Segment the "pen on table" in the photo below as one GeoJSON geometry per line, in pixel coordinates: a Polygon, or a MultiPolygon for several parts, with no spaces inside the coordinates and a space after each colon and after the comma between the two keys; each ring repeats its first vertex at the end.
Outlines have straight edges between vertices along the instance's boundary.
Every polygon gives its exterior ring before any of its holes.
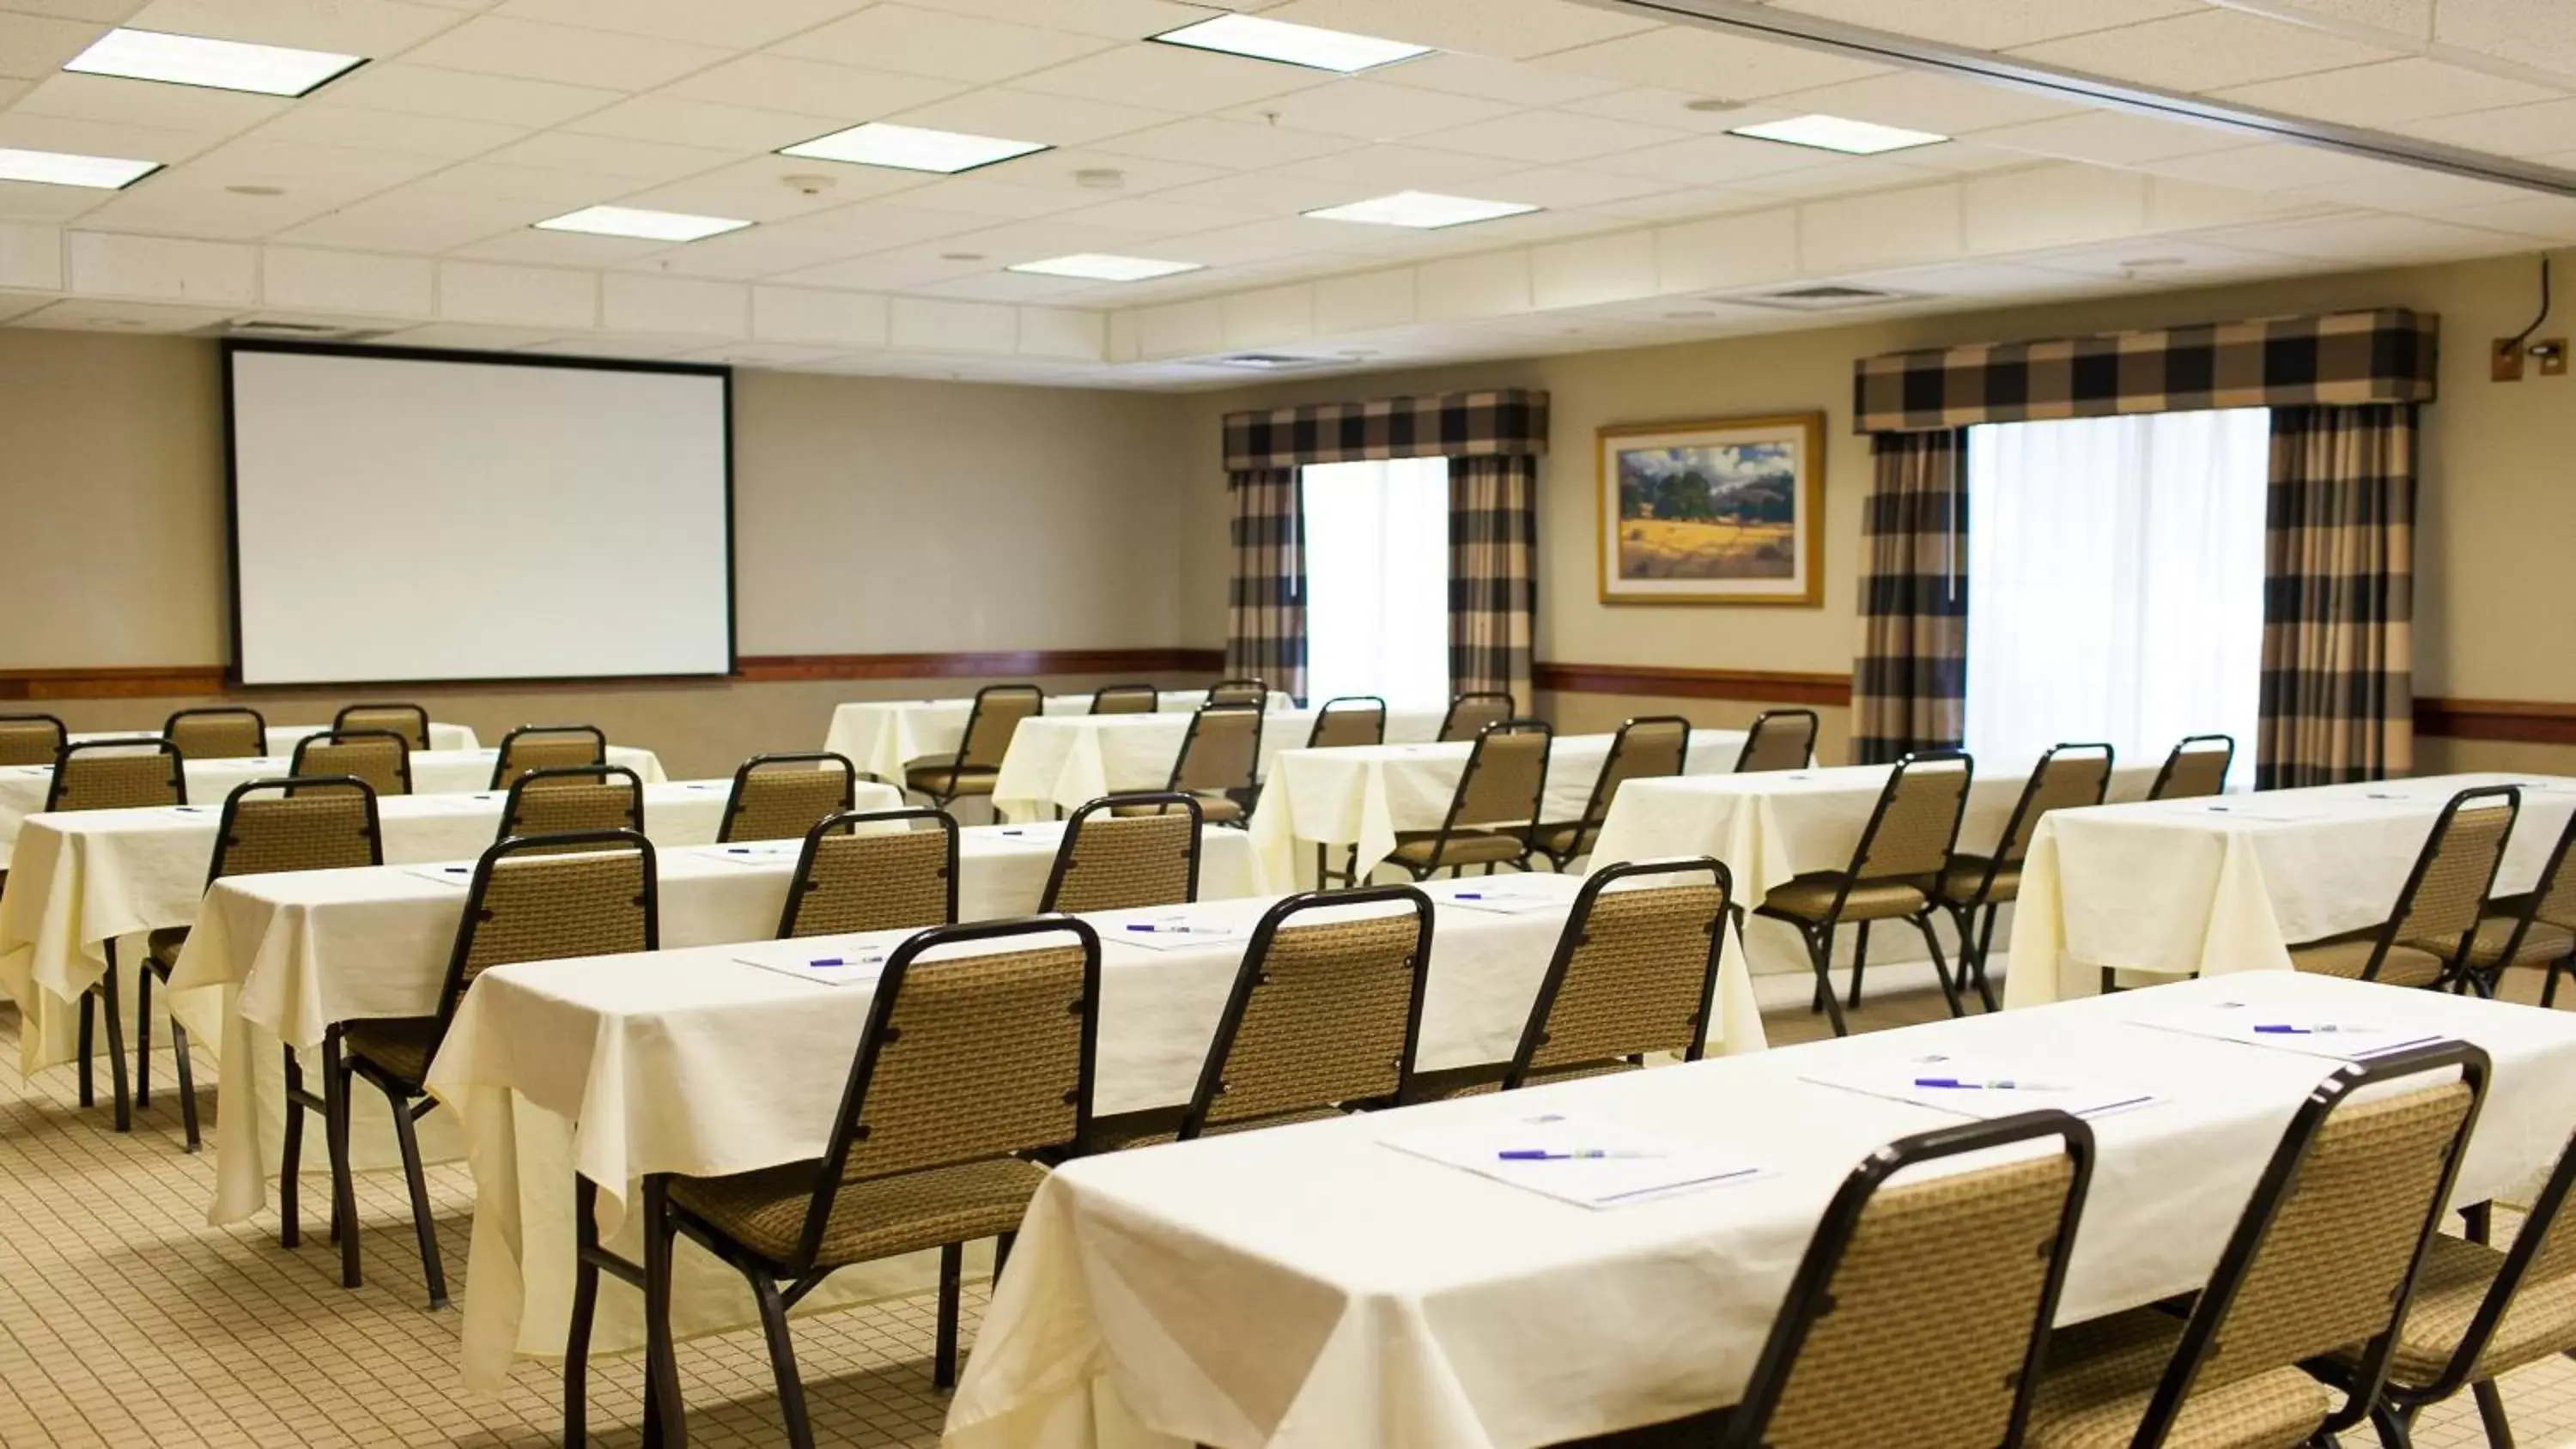
{"type": "Polygon", "coordinates": [[[1186,925],[1146,923],[1128,923],[1126,930],[1150,933],[1168,933],[1183,934],[1194,933],[1199,929],[1186,925]]]}
{"type": "Polygon", "coordinates": [[[472,867],[460,865],[449,865],[441,868],[445,873],[470,873],[472,867]]]}
{"type": "Polygon", "coordinates": [[[1975,1081],[1944,1077],[1919,1077],[1913,1080],[1915,1086],[1922,1088],[1981,1090],[2061,1091],[2065,1089],[2051,1084],[2003,1079],[1975,1081]]]}
{"type": "Polygon", "coordinates": [[[753,853],[749,847],[735,846],[733,847],[727,847],[728,853],[739,854],[748,854],[753,853]]]}
{"type": "Polygon", "coordinates": [[[812,967],[820,968],[839,967],[847,964],[844,958],[836,957],[810,959],[808,964],[812,967]]]}
{"type": "Polygon", "coordinates": [[[2348,1027],[2335,1024],[2320,1024],[2309,1026],[2300,1026],[2292,1024],[2257,1024],[2251,1029],[2258,1034],[2325,1034],[2350,1031],[2369,1030],[2361,1027],[2348,1027]]]}
{"type": "Polygon", "coordinates": [[[1560,1151],[1540,1149],[1505,1149],[1498,1152],[1498,1160],[1507,1161],[1607,1160],[1616,1159],[1645,1159],[1658,1157],[1663,1154],[1653,1152],[1598,1149],[1576,1149],[1560,1151]]]}

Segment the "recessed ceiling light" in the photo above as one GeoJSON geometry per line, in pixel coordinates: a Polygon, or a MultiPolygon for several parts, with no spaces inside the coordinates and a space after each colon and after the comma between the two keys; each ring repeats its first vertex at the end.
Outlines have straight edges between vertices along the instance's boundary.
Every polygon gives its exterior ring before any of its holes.
{"type": "Polygon", "coordinates": [[[1227,14],[1149,37],[1154,41],[1349,74],[1431,53],[1431,47],[1241,14],[1227,14]]]}
{"type": "Polygon", "coordinates": [[[785,148],[778,154],[945,174],[954,174],[1050,149],[1046,144],[927,129],[882,122],[870,122],[785,148]]]}
{"type": "Polygon", "coordinates": [[[688,242],[749,227],[752,223],[742,220],[615,206],[593,206],[534,223],[535,229],[675,242],[688,242]]]}
{"type": "Polygon", "coordinates": [[[158,162],[19,149],[0,148],[0,181],[17,181],[108,190],[121,189],[161,168],[158,162]]]}
{"type": "Polygon", "coordinates": [[[62,67],[69,72],[198,86],[286,97],[301,97],[366,62],[364,57],[119,27],[110,31],[62,67]]]}
{"type": "Polygon", "coordinates": [[[1015,272],[1119,282],[1140,281],[1202,269],[1202,264],[1106,254],[1071,254],[1048,259],[1012,265],[1006,269],[1015,272]]]}
{"type": "Polygon", "coordinates": [[[1809,115],[1733,128],[1728,134],[1856,155],[1871,155],[1945,142],[1951,138],[1941,135],[1820,114],[1809,115]]]}
{"type": "Polygon", "coordinates": [[[1426,229],[1434,229],[1535,212],[1541,208],[1526,204],[1457,197],[1418,191],[1407,191],[1349,204],[1304,212],[1306,217],[1426,229]]]}

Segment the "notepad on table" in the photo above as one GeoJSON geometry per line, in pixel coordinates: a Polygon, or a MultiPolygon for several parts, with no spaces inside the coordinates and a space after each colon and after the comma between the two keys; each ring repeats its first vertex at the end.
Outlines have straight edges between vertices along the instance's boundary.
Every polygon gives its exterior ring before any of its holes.
{"type": "Polygon", "coordinates": [[[1428,892],[1437,903],[1469,909],[1505,914],[1527,914],[1564,911],[1568,904],[1564,896],[1502,883],[1506,878],[1480,879],[1471,886],[1438,888],[1428,892]]]}
{"type": "Polygon", "coordinates": [[[2059,1109],[2084,1118],[2153,1103],[2155,1094],[2125,1085],[2080,1081],[2058,1072],[2036,1070],[1996,1060],[1935,1053],[1811,1074],[1803,1078],[1814,1083],[1986,1120],[2034,1110],[2059,1109]]]}
{"type": "Polygon", "coordinates": [[[1143,921],[1127,922],[1101,929],[1102,939],[1159,951],[1185,950],[1198,946],[1242,938],[1244,932],[1238,927],[1195,919],[1186,913],[1173,913],[1143,921]]]}
{"type": "Polygon", "coordinates": [[[737,845],[719,844],[700,848],[699,853],[717,859],[748,866],[762,866],[795,861],[802,849],[802,841],[789,840],[761,842],[737,845]]]}
{"type": "Polygon", "coordinates": [[[2344,1060],[2362,1060],[2446,1039],[2441,1034],[2385,1020],[2372,1020],[2368,1011],[2326,1011],[2231,1001],[2132,1019],[2138,1025],[2309,1055],[2344,1060]]]}
{"type": "Polygon", "coordinates": [[[1382,1145],[1480,1176],[1587,1208],[1612,1208],[1642,1203],[1761,1176],[1763,1166],[1722,1152],[1673,1141],[1612,1122],[1576,1114],[1551,1112],[1516,1117],[1470,1121],[1381,1137],[1382,1145]]]}
{"type": "Polygon", "coordinates": [[[735,958],[742,963],[787,976],[826,985],[873,984],[879,977],[890,953],[886,948],[862,951],[775,950],[761,954],[741,954],[735,958]]]}

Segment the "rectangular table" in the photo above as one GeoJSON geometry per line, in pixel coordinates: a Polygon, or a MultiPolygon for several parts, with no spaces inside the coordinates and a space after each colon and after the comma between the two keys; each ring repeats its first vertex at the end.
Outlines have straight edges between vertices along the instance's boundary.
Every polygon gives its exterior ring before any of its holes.
{"type": "MultiPolygon", "coordinates": [[[[266,727],[264,747],[269,754],[280,757],[290,757],[298,743],[308,737],[327,733],[333,728],[329,723],[300,725],[270,725],[266,727]]],[[[434,721],[429,724],[429,749],[443,751],[471,751],[480,747],[476,732],[469,726],[434,721]]],[[[68,737],[71,742],[78,742],[152,735],[158,731],[140,728],[127,731],[91,731],[71,733],[68,737]]]]}
{"type": "MultiPolygon", "coordinates": [[[[1073,715],[1032,718],[1016,728],[993,791],[995,808],[1009,818],[1037,819],[1059,808],[1069,810],[1114,791],[1159,790],[1167,784],[1191,723],[1188,712],[1105,716],[1073,715]]],[[[1256,774],[1265,778],[1274,759],[1283,751],[1303,748],[1319,712],[1318,708],[1273,708],[1265,712],[1256,774]]],[[[1384,740],[1392,745],[1434,741],[1446,713],[1444,709],[1389,709],[1384,740]]]]}
{"type": "MultiPolygon", "coordinates": [[[[859,770],[888,781],[901,782],[906,764],[953,754],[960,746],[973,702],[971,698],[854,701],[837,705],[823,748],[850,758],[859,770]]],[[[1088,715],[1093,698],[1088,692],[1048,695],[1042,710],[1046,716],[1088,715]]],[[[1186,714],[1205,702],[1206,690],[1165,690],[1158,695],[1158,710],[1186,714]]],[[[1267,705],[1270,709],[1290,709],[1294,702],[1284,693],[1272,691],[1267,705]]]]}
{"type": "Polygon", "coordinates": [[[2289,946],[2384,924],[2446,801],[2463,789],[2504,784],[2522,786],[2520,811],[2492,890],[2499,897],[2529,892],[2576,809],[2576,779],[2485,772],[2266,792],[2220,800],[2179,800],[2055,812],[2040,823],[2026,861],[2010,944],[2012,967],[2004,999],[2009,1007],[2097,993],[2103,967],[2163,977],[2290,969],[2289,946]]]}
{"type": "MultiPolygon", "coordinates": [[[[1853,1166],[1881,1143],[1963,1118],[1808,1080],[1808,1074],[1949,1051],[2093,1083],[2144,1087],[2163,1100],[2093,1120],[2098,1153],[2058,1319],[2087,1320],[2200,1287],[2295,1108],[2336,1062],[2137,1025],[2138,1018],[2231,996],[2318,1012],[2384,1011],[2392,988],[2283,973],[2161,987],[2033,1011],[1987,1015],[1616,1077],[1076,1161],[1050,1176],[1031,1205],[952,1404],[944,1444],[951,1449],[1184,1449],[1528,1449],[1698,1412],[1737,1400],[1824,1206],[1853,1166]],[[1389,1135],[1555,1109],[1762,1164],[1768,1174],[1652,1202],[1596,1211],[1388,1148],[1389,1135]]],[[[2474,1041],[2494,1057],[2490,1091],[2459,1178],[2458,1204],[2513,1192],[2556,1159],[2576,1125],[2576,1014],[2413,992],[2402,1009],[2425,1027],[2474,1041]]]]}
{"type": "MultiPolygon", "coordinates": [[[[464,1343],[469,1383],[496,1383],[512,1353],[559,1354],[568,1307],[571,1173],[601,1186],[603,1235],[640,1250],[625,1213],[634,1183],[652,1173],[721,1174],[813,1158],[822,1152],[872,996],[865,985],[826,987],[747,964],[719,948],[500,967],[478,979],[431,1074],[431,1088],[466,1115],[478,1195],[464,1343]]],[[[1248,898],[1199,907],[1192,919],[1238,927],[1242,935],[1166,952],[1121,942],[1120,924],[1152,911],[1093,914],[1104,942],[1096,1111],[1113,1114],[1187,1102],[1254,923],[1274,901],[1248,898]]],[[[1564,910],[1510,915],[1440,903],[1418,1061],[1433,1069],[1492,1063],[1510,1056],[1564,922],[1564,910]]],[[[752,1303],[738,1276],[692,1248],[681,1251],[682,1334],[752,1321],[752,1303]]],[[[1747,980],[1722,981],[1711,1042],[1730,1051],[1763,1045],[1747,980]]],[[[641,1344],[637,1295],[602,1294],[601,1348],[641,1344]]],[[[930,1256],[854,1274],[878,1294],[909,1291],[926,1281],[930,1256]]],[[[899,932],[816,941],[838,952],[901,940],[899,932]]],[[[1571,904],[1580,882],[1539,875],[1529,885],[1571,904]]]]}
{"type": "MultiPolygon", "coordinates": [[[[1473,748],[1472,741],[1282,750],[1273,758],[1262,799],[1250,822],[1266,889],[1282,892],[1313,884],[1309,845],[1357,846],[1357,877],[1363,881],[1393,851],[1400,831],[1435,830],[1443,823],[1473,748]]],[[[1546,823],[1580,821],[1607,760],[1613,734],[1563,735],[1551,741],[1543,817],[1546,823]]],[[[1747,735],[1736,730],[1693,730],[1684,760],[1687,774],[1731,772],[1747,735]]]]}

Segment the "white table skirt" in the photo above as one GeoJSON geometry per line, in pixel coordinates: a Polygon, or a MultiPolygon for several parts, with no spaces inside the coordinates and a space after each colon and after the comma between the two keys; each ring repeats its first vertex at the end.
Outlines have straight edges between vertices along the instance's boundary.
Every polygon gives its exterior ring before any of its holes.
{"type": "MultiPolygon", "coordinates": [[[[431,1086],[466,1116],[478,1201],[464,1343],[469,1381],[488,1385],[507,1369],[510,1353],[559,1353],[568,1303],[571,1171],[602,1185],[603,1234],[633,1236],[624,1216],[634,1182],[652,1173],[722,1174],[807,1159],[821,1153],[872,996],[864,985],[824,988],[738,961],[735,951],[712,949],[501,967],[477,981],[433,1070],[431,1086]],[[548,1195],[540,1221],[523,1216],[548,1195]]],[[[1244,935],[1174,952],[1119,945],[1119,924],[1141,913],[1098,913],[1104,947],[1096,1110],[1105,1114],[1182,1104],[1192,1090],[1253,925],[1272,900],[1215,902],[1192,915],[1241,927],[1244,935]]],[[[1434,1070],[1508,1058],[1565,921],[1563,911],[1508,915],[1440,905],[1418,1060],[1434,1070]]],[[[709,1330],[751,1321],[752,1305],[738,1278],[691,1250],[695,1323],[709,1330]]],[[[1760,1022],[1744,978],[1722,982],[1712,1043],[1728,1051],[1760,1048],[1760,1022]]],[[[640,1345],[628,1293],[621,1326],[602,1325],[603,1349],[640,1345]]],[[[817,948],[841,949],[902,939],[902,933],[817,940],[817,948]]],[[[1580,883],[1561,877],[1529,878],[1570,905],[1580,883]]],[[[922,1279],[887,1265],[882,1291],[905,1291],[922,1279]]]]}
{"type": "Polygon", "coordinates": [[[2464,774],[2268,792],[2219,800],[2178,800],[2055,812],[2040,824],[2026,862],[2011,942],[2013,965],[2005,1002],[2017,1006],[2097,993],[2102,968],[2166,976],[2290,969],[2289,945],[2384,924],[2446,801],[2463,789],[2510,783],[2524,786],[2519,814],[2493,889],[2499,897],[2530,891],[2576,808],[2576,779],[2500,774],[2464,774]]]}
{"type": "MultiPolygon", "coordinates": [[[[1444,821],[1473,748],[1472,742],[1283,750],[1272,761],[1260,804],[1250,823],[1266,889],[1282,892],[1313,884],[1310,845],[1357,846],[1359,878],[1363,880],[1392,852],[1399,831],[1436,830],[1444,821]]],[[[1551,743],[1543,816],[1550,823],[1581,820],[1615,737],[1609,734],[1561,735],[1551,743]]],[[[1734,730],[1693,730],[1685,760],[1688,774],[1731,772],[1747,735],[1734,730]]]]}
{"type": "MultiPolygon", "coordinates": [[[[1159,790],[1167,784],[1190,725],[1189,713],[1046,717],[1025,721],[1015,732],[999,772],[994,793],[995,808],[1012,819],[1037,819],[1060,809],[1071,810],[1112,791],[1159,790]]],[[[1264,778],[1282,751],[1303,748],[1311,733],[1318,709],[1294,708],[1268,710],[1263,723],[1257,773],[1264,778]]],[[[1389,744],[1425,743],[1435,739],[1445,710],[1389,710],[1385,738],[1389,744]]]]}
{"type": "MultiPolygon", "coordinates": [[[[328,733],[333,726],[325,724],[271,725],[266,727],[264,748],[273,756],[289,757],[298,743],[307,737],[328,733]]],[[[429,749],[443,751],[470,751],[479,748],[479,741],[472,727],[434,721],[429,724],[429,749]]],[[[148,728],[129,731],[97,731],[75,732],[67,737],[73,742],[148,736],[157,732],[148,728]]]]}
{"type": "MultiPolygon", "coordinates": [[[[953,754],[960,746],[973,701],[969,698],[845,702],[837,707],[823,748],[849,758],[859,770],[891,782],[900,782],[907,764],[953,754]]],[[[1042,711],[1049,716],[1088,715],[1093,700],[1090,693],[1048,695],[1042,711]]],[[[1158,710],[1187,714],[1206,701],[1206,690],[1165,690],[1158,695],[1158,710]]],[[[1269,696],[1268,707],[1276,711],[1293,708],[1293,700],[1276,690],[1269,696]]]]}
{"type": "MultiPolygon", "coordinates": [[[[2387,1010],[2391,988],[2287,974],[2163,987],[2033,1012],[1995,1014],[1537,1090],[1080,1160],[1050,1176],[1027,1215],[946,1422],[948,1449],[1165,1449],[1526,1449],[1675,1417],[1737,1400],[1825,1204],[1855,1164],[1882,1143],[1961,1118],[1805,1080],[1808,1074],[1944,1050],[2162,1095],[2163,1101],[2094,1120],[2098,1154],[2058,1318],[2069,1323],[2152,1302],[2204,1284],[2262,1167],[2298,1105],[2334,1062],[2135,1025],[2136,1018],[2233,994],[2321,1011],[2387,1010]],[[1772,1167],[1768,1176],[1607,1211],[1574,1206],[1387,1148],[1389,1134],[1553,1109],[1579,1113],[1772,1167]]],[[[2576,1124],[2576,1015],[2421,993],[2402,1000],[2423,1026],[2476,1041],[2496,1067],[2459,1183],[2460,1204],[2511,1192],[2556,1159],[2576,1124]]]]}

